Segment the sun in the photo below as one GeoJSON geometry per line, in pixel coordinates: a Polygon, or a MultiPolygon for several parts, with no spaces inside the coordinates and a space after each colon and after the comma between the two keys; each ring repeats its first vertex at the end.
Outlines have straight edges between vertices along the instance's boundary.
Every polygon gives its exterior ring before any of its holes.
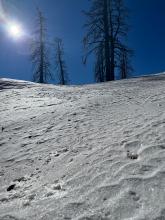
{"type": "Polygon", "coordinates": [[[22,28],[20,24],[16,23],[9,23],[7,28],[8,32],[12,37],[18,39],[16,38],[21,38],[22,37],[24,33],[22,28]]]}

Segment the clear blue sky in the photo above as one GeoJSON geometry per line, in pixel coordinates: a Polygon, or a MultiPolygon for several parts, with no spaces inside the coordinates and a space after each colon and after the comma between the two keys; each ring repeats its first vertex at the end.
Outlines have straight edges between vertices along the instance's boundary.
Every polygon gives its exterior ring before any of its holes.
{"type": "MultiPolygon", "coordinates": [[[[8,12],[12,18],[21,22],[27,31],[30,33],[35,23],[35,6],[34,2],[36,2],[42,10],[47,19],[47,23],[49,35],[49,39],[52,40],[54,36],[63,38],[65,48],[66,56],[65,56],[72,84],[93,83],[93,63],[91,58],[86,67],[83,66],[81,61],[83,52],[82,41],[84,34],[83,26],[85,19],[81,11],[88,8],[89,6],[88,0],[10,0],[6,0],[8,12]]],[[[130,10],[130,23],[132,27],[129,34],[128,43],[135,52],[135,55],[133,59],[133,66],[135,70],[134,75],[154,73],[165,71],[164,53],[165,49],[165,0],[125,0],[130,10]]],[[[0,32],[0,77],[5,77],[28,80],[32,80],[32,67],[29,58],[29,54],[26,41],[24,40],[16,41],[7,36],[1,25],[0,32]]]]}

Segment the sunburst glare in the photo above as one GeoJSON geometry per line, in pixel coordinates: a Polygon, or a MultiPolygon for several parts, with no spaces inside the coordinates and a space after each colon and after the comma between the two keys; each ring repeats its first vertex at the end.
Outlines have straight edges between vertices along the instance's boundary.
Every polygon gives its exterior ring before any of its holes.
{"type": "Polygon", "coordinates": [[[12,23],[8,23],[7,28],[7,30],[10,36],[17,39],[22,37],[24,34],[23,28],[22,28],[20,24],[13,22],[12,23]]]}

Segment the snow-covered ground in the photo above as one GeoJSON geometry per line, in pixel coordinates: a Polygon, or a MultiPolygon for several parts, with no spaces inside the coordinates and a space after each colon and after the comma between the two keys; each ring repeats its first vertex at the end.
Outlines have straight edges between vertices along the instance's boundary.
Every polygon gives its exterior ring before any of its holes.
{"type": "Polygon", "coordinates": [[[41,85],[26,82],[0,79],[0,220],[122,220],[165,220],[165,75],[133,79],[93,85],[63,87],[50,85],[41,85]]]}

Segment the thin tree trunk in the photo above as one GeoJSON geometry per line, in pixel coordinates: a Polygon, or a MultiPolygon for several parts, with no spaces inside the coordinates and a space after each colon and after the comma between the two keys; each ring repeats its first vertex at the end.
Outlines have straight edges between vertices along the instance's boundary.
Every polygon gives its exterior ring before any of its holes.
{"type": "Polygon", "coordinates": [[[58,55],[60,68],[61,82],[62,85],[65,85],[64,72],[62,62],[61,53],[61,49],[59,44],[61,43],[59,41],[58,44],[58,55]]]}
{"type": "Polygon", "coordinates": [[[110,70],[110,81],[116,80],[115,79],[115,54],[114,43],[112,39],[111,42],[111,55],[110,70]]]}
{"type": "Polygon", "coordinates": [[[41,55],[40,60],[41,58],[40,62],[41,60],[40,67],[40,83],[44,83],[44,76],[43,78],[44,73],[43,66],[44,60],[44,56],[43,52],[44,54],[43,41],[43,26],[42,17],[40,17],[40,44],[41,52],[40,57],[41,55]]]}
{"type": "Polygon", "coordinates": [[[112,7],[111,3],[112,4],[111,0],[108,0],[109,5],[108,6],[109,17],[110,33],[109,39],[110,41],[110,81],[116,80],[115,79],[115,52],[114,39],[114,35],[113,37],[114,33],[113,25],[112,16],[112,7]]]}
{"type": "Polygon", "coordinates": [[[104,48],[105,46],[104,50],[105,54],[105,58],[106,74],[106,81],[111,81],[110,70],[110,51],[109,36],[109,26],[108,11],[108,0],[104,0],[104,27],[105,41],[104,48]]]}
{"type": "Polygon", "coordinates": [[[62,85],[65,85],[64,74],[63,68],[60,56],[59,58],[60,67],[61,75],[61,81],[62,85]]]}

